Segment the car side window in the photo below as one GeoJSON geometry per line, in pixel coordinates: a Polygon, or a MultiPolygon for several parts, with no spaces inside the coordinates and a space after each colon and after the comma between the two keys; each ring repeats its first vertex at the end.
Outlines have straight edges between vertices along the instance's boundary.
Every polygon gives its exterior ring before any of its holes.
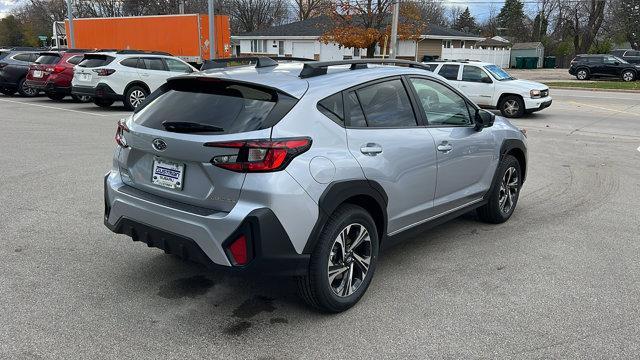
{"type": "Polygon", "coordinates": [[[319,111],[340,125],[344,125],[344,111],[342,93],[337,93],[322,100],[318,102],[317,106],[319,111]]]}
{"type": "Polygon", "coordinates": [[[609,56],[604,58],[604,63],[607,64],[615,64],[617,61],[617,59],[613,57],[609,56]]]}
{"type": "Polygon", "coordinates": [[[27,53],[23,53],[21,54],[16,55],[12,58],[15,60],[27,62],[30,62],[31,56],[31,54],[27,53]]]}
{"type": "Polygon", "coordinates": [[[480,68],[476,66],[469,65],[465,65],[463,68],[462,81],[474,82],[485,83],[491,83],[491,80],[485,71],[480,68]]]}
{"type": "Polygon", "coordinates": [[[74,56],[68,59],[67,62],[74,65],[77,65],[82,61],[83,57],[83,56],[79,55],[81,56],[74,56]]]}
{"type": "Polygon", "coordinates": [[[142,58],[144,64],[146,69],[150,70],[167,71],[165,67],[164,62],[159,58],[142,58]]]}
{"type": "Polygon", "coordinates": [[[368,127],[412,127],[417,126],[416,120],[407,91],[400,79],[395,79],[378,83],[358,89],[356,92],[362,106],[366,121],[368,127]]]}
{"type": "Polygon", "coordinates": [[[192,71],[190,67],[186,64],[178,60],[169,58],[165,58],[164,60],[166,64],[168,69],[172,72],[187,73],[191,73],[192,71]]]}
{"type": "Polygon", "coordinates": [[[468,126],[474,123],[470,115],[470,106],[464,98],[446,86],[435,81],[419,78],[411,78],[411,82],[414,88],[425,115],[429,126],[468,126]]]}
{"type": "Polygon", "coordinates": [[[351,91],[345,94],[345,109],[347,110],[348,118],[348,126],[353,127],[366,127],[367,125],[358,97],[355,91],[351,91]]]}
{"type": "Polygon", "coordinates": [[[460,66],[458,65],[445,64],[440,69],[438,74],[449,80],[457,80],[459,69],[460,66]]]}
{"type": "Polygon", "coordinates": [[[127,58],[120,62],[120,64],[126,67],[135,68],[137,68],[139,59],[137,58],[127,58]]]}

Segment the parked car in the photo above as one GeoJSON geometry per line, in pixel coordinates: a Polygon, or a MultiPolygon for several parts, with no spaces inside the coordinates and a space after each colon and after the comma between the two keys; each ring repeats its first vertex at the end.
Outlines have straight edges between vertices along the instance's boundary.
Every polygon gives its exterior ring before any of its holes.
{"type": "Polygon", "coordinates": [[[631,64],[640,64],[640,50],[626,49],[616,49],[611,52],[611,54],[624,60],[631,64]]]}
{"type": "Polygon", "coordinates": [[[8,51],[3,52],[3,55],[0,55],[0,92],[6,95],[13,95],[17,91],[21,96],[32,97],[38,95],[39,90],[30,87],[25,83],[28,70],[30,65],[39,57],[39,53],[43,49],[27,48],[13,48],[8,51]]]}
{"type": "Polygon", "coordinates": [[[517,118],[522,116],[526,113],[531,113],[545,109],[552,104],[548,86],[538,82],[516,79],[510,76],[505,70],[494,64],[485,62],[467,61],[457,62],[448,61],[444,62],[432,62],[427,64],[433,72],[438,74],[450,81],[451,85],[464,93],[479,106],[483,108],[500,110],[503,116],[511,118],[517,118]]]}
{"type": "Polygon", "coordinates": [[[480,219],[490,223],[505,223],[513,213],[526,175],[527,155],[525,135],[508,121],[480,108],[443,78],[418,62],[394,60],[394,64],[413,66],[368,66],[381,60],[353,60],[329,62],[281,63],[266,59],[252,66],[210,70],[171,78],[129,117],[117,123],[113,167],[104,179],[104,224],[111,230],[184,258],[236,270],[296,276],[303,298],[311,305],[328,312],[345,311],[361,298],[372,280],[381,248],[442,221],[476,209],[480,219]]]}
{"type": "Polygon", "coordinates": [[[71,83],[74,72],[74,67],[81,62],[84,56],[85,50],[69,50],[56,52],[56,51],[41,52],[35,63],[31,64],[26,79],[26,84],[28,87],[44,91],[47,96],[53,100],[60,101],[65,97],[71,95],[74,100],[82,102],[92,101],[91,96],[80,96],[71,94],[71,83]]]}
{"type": "Polygon", "coordinates": [[[149,94],[165,83],[168,78],[178,75],[198,71],[193,67],[180,59],[164,53],[153,53],[127,50],[117,52],[94,54],[85,54],[84,60],[76,67],[72,83],[72,94],[79,96],[92,96],[96,105],[103,107],[109,107],[116,101],[122,101],[127,109],[133,110],[139,106],[149,94]]]}
{"type": "Polygon", "coordinates": [[[586,80],[590,78],[605,77],[614,77],[621,78],[623,81],[628,82],[636,80],[640,69],[640,65],[631,64],[621,58],[611,55],[593,54],[582,54],[576,56],[571,62],[569,70],[569,74],[573,75],[579,80],[586,80]]]}

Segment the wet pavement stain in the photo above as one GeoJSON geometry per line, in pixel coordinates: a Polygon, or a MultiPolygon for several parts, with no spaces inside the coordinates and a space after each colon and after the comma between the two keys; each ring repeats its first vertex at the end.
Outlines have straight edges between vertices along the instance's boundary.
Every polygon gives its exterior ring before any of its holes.
{"type": "Polygon", "coordinates": [[[159,296],[168,299],[176,299],[185,297],[194,298],[205,294],[211,288],[215,285],[213,281],[202,275],[195,275],[195,276],[173,280],[161,286],[157,294],[159,296]]]}
{"type": "Polygon", "coordinates": [[[246,321],[241,321],[232,324],[226,327],[223,331],[224,334],[238,336],[246,332],[252,325],[250,322],[246,321]]]}
{"type": "Polygon", "coordinates": [[[235,317],[244,319],[251,318],[262,312],[272,312],[276,309],[273,305],[273,301],[274,299],[263,296],[256,296],[246,300],[238,307],[233,311],[233,316],[235,317]]]}
{"type": "Polygon", "coordinates": [[[284,324],[288,323],[288,319],[280,317],[275,317],[277,318],[271,318],[270,320],[270,324],[284,324]]]}
{"type": "Polygon", "coordinates": [[[18,247],[14,249],[14,252],[18,253],[23,251],[24,249],[25,251],[25,248],[21,246],[18,246],[18,247]]]}

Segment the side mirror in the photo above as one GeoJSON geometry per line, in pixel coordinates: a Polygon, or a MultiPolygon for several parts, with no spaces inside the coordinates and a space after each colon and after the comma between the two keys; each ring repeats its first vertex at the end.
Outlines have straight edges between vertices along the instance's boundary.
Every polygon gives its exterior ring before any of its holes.
{"type": "Polygon", "coordinates": [[[475,131],[479,131],[486,127],[491,127],[493,124],[495,120],[495,114],[486,110],[481,109],[477,109],[479,110],[476,110],[475,119],[475,131]]]}

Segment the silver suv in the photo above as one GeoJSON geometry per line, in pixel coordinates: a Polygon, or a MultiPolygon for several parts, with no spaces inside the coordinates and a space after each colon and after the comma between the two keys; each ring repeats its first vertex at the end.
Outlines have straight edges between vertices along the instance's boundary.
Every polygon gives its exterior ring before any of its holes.
{"type": "Polygon", "coordinates": [[[416,231],[473,210],[483,222],[502,223],[512,215],[527,171],[525,134],[506,120],[480,109],[441,77],[425,70],[426,65],[400,60],[384,66],[374,60],[292,63],[279,63],[263,57],[253,66],[210,70],[170,79],[127,119],[118,122],[113,167],[105,178],[105,225],[113,231],[189,260],[236,269],[297,276],[301,295],[311,305],[328,312],[341,312],[356,304],[372,281],[380,250],[416,231]]]}

